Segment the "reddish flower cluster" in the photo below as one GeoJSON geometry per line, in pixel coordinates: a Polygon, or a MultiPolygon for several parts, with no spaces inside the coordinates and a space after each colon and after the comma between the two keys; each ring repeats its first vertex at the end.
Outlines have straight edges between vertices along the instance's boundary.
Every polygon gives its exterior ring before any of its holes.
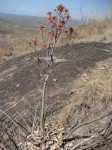
{"type": "Polygon", "coordinates": [[[55,23],[53,19],[51,18],[53,17],[49,17],[48,19],[47,17],[47,22],[51,25],[53,25],[55,23]]]}
{"type": "Polygon", "coordinates": [[[67,19],[67,20],[71,18],[71,17],[72,16],[68,15],[64,17],[67,19]]]}
{"type": "Polygon", "coordinates": [[[56,16],[52,16],[51,18],[52,20],[56,20],[58,18],[56,16]]]}
{"type": "Polygon", "coordinates": [[[57,26],[58,29],[62,29],[65,25],[65,23],[66,22],[62,21],[58,23],[57,26]]]}
{"type": "Polygon", "coordinates": [[[51,25],[53,25],[57,22],[55,22],[57,18],[56,16],[51,16],[47,18],[47,22],[51,25]]]}
{"type": "Polygon", "coordinates": [[[32,39],[32,43],[35,45],[38,45],[38,40],[34,39],[33,41],[32,39]]]}
{"type": "Polygon", "coordinates": [[[38,40],[34,39],[28,42],[30,45],[31,47],[33,43],[34,46],[38,45],[38,40]]]}
{"type": "Polygon", "coordinates": [[[49,11],[47,14],[47,15],[51,16],[52,12],[49,11]]]}
{"type": "MultiPolygon", "coordinates": [[[[47,22],[50,26],[50,31],[47,32],[47,34],[50,38],[49,44],[47,46],[47,42],[46,44],[43,32],[43,29],[45,29],[45,25],[44,27],[42,24],[38,26],[38,30],[39,30],[43,40],[43,42],[42,46],[45,48],[49,47],[53,47],[53,44],[56,44],[57,40],[57,39],[59,36],[61,32],[61,31],[65,26],[65,25],[67,22],[71,17],[69,14],[69,10],[65,8],[62,4],[61,4],[57,6],[55,10],[56,11],[54,16],[53,12],[50,11],[46,14],[48,15],[47,22]],[[52,40],[56,39],[55,42],[52,40]]],[[[35,50],[36,49],[36,45],[38,45],[38,41],[37,40],[33,40],[28,43],[32,46],[35,46],[35,50]]],[[[70,35],[73,33],[73,28],[70,28],[66,30],[65,33],[69,33],[67,34],[70,35]]]]}
{"type": "Polygon", "coordinates": [[[62,12],[63,11],[65,7],[61,4],[57,6],[56,9],[58,11],[62,12]]]}
{"type": "Polygon", "coordinates": [[[41,24],[42,25],[38,26],[38,29],[41,31],[46,28],[41,24]]]}
{"type": "Polygon", "coordinates": [[[47,14],[50,16],[47,18],[48,25],[49,24],[52,28],[63,29],[64,25],[65,27],[65,22],[71,18],[69,14],[69,10],[65,8],[62,4],[61,4],[57,6],[55,10],[57,15],[57,16],[54,15],[53,17],[52,12],[49,11],[47,14]]]}
{"type": "Polygon", "coordinates": [[[45,48],[47,48],[48,44],[47,46],[47,43],[44,43],[43,46],[45,48]]]}
{"type": "Polygon", "coordinates": [[[47,34],[50,36],[55,34],[51,31],[48,31],[47,34]]]}
{"type": "Polygon", "coordinates": [[[71,27],[63,32],[68,33],[71,35],[74,31],[75,30],[71,27]]]}

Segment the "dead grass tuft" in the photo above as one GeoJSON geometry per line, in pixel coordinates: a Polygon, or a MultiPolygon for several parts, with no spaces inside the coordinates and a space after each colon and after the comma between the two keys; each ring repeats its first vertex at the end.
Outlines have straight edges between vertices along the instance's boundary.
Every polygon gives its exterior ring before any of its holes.
{"type": "Polygon", "coordinates": [[[85,21],[75,29],[72,40],[74,44],[75,43],[85,41],[103,41],[112,42],[112,20],[111,15],[106,15],[103,20],[100,19],[96,17],[91,18],[85,21]]]}

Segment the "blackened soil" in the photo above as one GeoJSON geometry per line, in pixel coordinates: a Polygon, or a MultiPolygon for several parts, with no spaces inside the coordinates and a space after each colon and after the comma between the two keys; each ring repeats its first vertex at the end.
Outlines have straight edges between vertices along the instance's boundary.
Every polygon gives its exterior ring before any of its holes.
{"type": "MultiPolygon", "coordinates": [[[[26,55],[8,61],[0,65],[0,108],[6,113],[13,119],[18,122],[25,125],[25,121],[31,125],[32,123],[32,119],[34,115],[36,107],[38,109],[38,113],[40,112],[39,107],[40,102],[41,98],[41,92],[43,83],[41,82],[41,78],[39,74],[39,69],[37,63],[34,58],[38,55],[46,56],[46,51],[41,51],[36,53],[36,54],[32,52],[26,55]]],[[[95,66],[96,62],[102,61],[108,58],[112,57],[112,44],[98,43],[94,42],[92,43],[84,43],[73,45],[64,46],[56,49],[54,53],[55,58],[53,67],[51,75],[48,81],[48,85],[46,89],[46,103],[48,107],[48,114],[57,114],[64,105],[70,95],[69,90],[70,84],[76,79],[78,75],[83,73],[87,70],[95,66]]],[[[43,62],[42,68],[45,73],[46,67],[46,61],[43,62]]],[[[0,111],[0,118],[6,118],[0,111]]]]}

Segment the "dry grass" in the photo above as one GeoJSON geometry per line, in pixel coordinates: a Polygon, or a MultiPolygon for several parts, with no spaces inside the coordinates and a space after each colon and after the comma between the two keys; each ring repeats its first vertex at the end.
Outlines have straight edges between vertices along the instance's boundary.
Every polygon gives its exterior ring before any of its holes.
{"type": "Polygon", "coordinates": [[[74,43],[88,41],[103,41],[112,42],[112,20],[111,15],[106,15],[103,20],[100,19],[96,17],[93,17],[83,22],[79,27],[75,29],[72,41],[74,43]]]}
{"type": "MultiPolygon", "coordinates": [[[[8,31],[7,28],[6,30],[5,23],[0,32],[0,61],[1,63],[12,58],[28,53],[33,51],[33,49],[29,46],[27,41],[30,39],[34,39],[35,38],[39,39],[40,43],[40,44],[37,49],[38,50],[42,49],[41,48],[42,42],[41,38],[39,34],[37,36],[37,30],[36,26],[32,26],[32,30],[31,31],[31,26],[29,26],[29,31],[28,29],[28,25],[25,24],[23,27],[22,23],[20,26],[15,25],[17,26],[12,30],[10,26],[8,31]]],[[[72,38],[69,42],[73,44],[81,42],[100,41],[108,42],[112,42],[112,19],[111,15],[106,14],[103,20],[100,20],[100,19],[96,17],[92,17],[89,19],[83,22],[78,27],[74,27],[74,32],[72,38]]],[[[66,45],[68,41],[67,40],[65,33],[63,32],[57,44],[57,46],[59,46],[66,45]]],[[[45,37],[47,43],[49,41],[46,33],[47,31],[45,33],[45,37]]]]}
{"type": "Polygon", "coordinates": [[[74,94],[73,95],[68,101],[66,105],[61,111],[61,112],[58,117],[58,121],[59,120],[65,124],[67,120],[64,118],[70,117],[70,110],[74,119],[77,120],[77,118],[79,122],[83,120],[84,121],[95,117],[96,114],[99,114],[104,111],[108,111],[112,109],[112,105],[111,101],[112,95],[112,77],[111,79],[112,74],[112,70],[111,63],[112,65],[112,60],[111,58],[104,61],[98,62],[95,67],[91,69],[85,73],[79,76],[77,80],[74,80],[73,84],[71,85],[71,89],[69,90],[73,91],[74,94]],[[72,112],[75,108],[79,108],[80,110],[78,113],[78,115],[76,111],[76,116],[73,116],[72,112]],[[86,108],[82,109],[82,104],[86,105],[91,108],[90,109],[86,108]]]}
{"type": "MultiPolygon", "coordinates": [[[[82,21],[82,22],[79,26],[75,27],[74,28],[74,32],[72,36],[72,38],[69,42],[73,44],[83,42],[101,41],[104,42],[112,42],[112,18],[110,14],[106,14],[103,20],[99,19],[99,18],[94,16],[94,17],[89,18],[88,20],[82,21]]],[[[67,39],[65,33],[62,33],[62,34],[57,45],[57,46],[61,46],[67,44],[67,39]]]]}

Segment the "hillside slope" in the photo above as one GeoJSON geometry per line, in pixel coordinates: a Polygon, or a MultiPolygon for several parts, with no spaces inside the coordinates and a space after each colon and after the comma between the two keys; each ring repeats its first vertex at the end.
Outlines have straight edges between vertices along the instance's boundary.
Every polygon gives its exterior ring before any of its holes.
{"type": "MultiPolygon", "coordinates": [[[[65,126],[72,126],[75,122],[80,123],[86,121],[99,115],[110,110],[111,110],[112,94],[111,95],[112,87],[112,43],[91,42],[93,43],[80,43],[80,44],[64,46],[56,49],[54,54],[54,58],[55,58],[52,72],[46,90],[46,101],[48,121],[53,119],[54,121],[64,125],[65,126]]],[[[8,61],[0,65],[0,109],[1,109],[17,122],[24,126],[30,132],[35,111],[37,107],[38,113],[40,113],[40,105],[42,85],[41,78],[39,75],[39,69],[37,63],[34,58],[36,57],[35,53],[30,53],[28,54],[8,61]]],[[[80,134],[82,135],[91,133],[93,131],[92,127],[97,130],[97,123],[87,128],[85,128],[76,132],[76,134],[80,134]]],[[[1,119],[0,124],[3,124],[4,121],[9,123],[9,119],[5,119],[8,118],[0,112],[0,117],[1,119]]],[[[38,51],[37,55],[41,54],[43,58],[46,56],[46,51],[38,51]]],[[[105,119],[99,123],[101,127],[105,125],[106,120],[105,119]]],[[[15,127],[10,121],[11,125],[11,129],[16,131],[17,127],[15,127]]],[[[46,70],[46,64],[44,59],[43,62],[43,70],[46,70]]],[[[39,116],[37,116],[37,121],[38,123],[39,116]]]]}

